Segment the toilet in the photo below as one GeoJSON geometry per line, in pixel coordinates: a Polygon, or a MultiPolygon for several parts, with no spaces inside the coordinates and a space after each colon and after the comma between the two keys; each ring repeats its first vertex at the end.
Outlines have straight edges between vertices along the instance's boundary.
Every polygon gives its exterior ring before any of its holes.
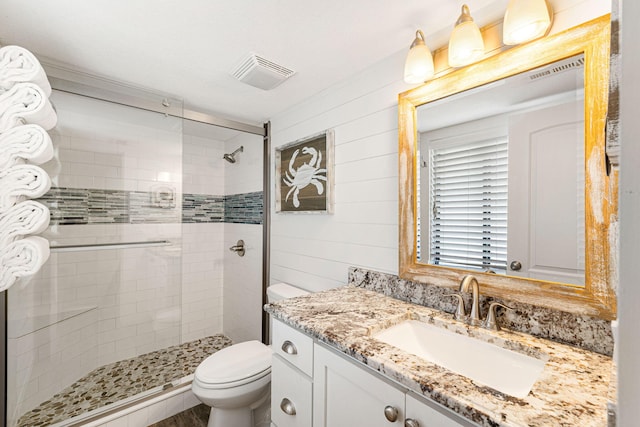
{"type": "MultiPolygon", "coordinates": [[[[207,358],[197,367],[192,384],[192,391],[199,400],[212,408],[209,419],[208,427],[255,427],[254,411],[259,408],[268,407],[270,396],[271,362],[272,351],[270,347],[256,340],[231,345],[213,354],[207,358]]],[[[267,297],[269,302],[285,299],[308,294],[305,290],[283,283],[279,283],[267,287],[267,297]]]]}

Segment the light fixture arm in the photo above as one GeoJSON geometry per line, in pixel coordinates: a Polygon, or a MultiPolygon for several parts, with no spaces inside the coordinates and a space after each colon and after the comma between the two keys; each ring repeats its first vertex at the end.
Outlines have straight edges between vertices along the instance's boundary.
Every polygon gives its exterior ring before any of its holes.
{"type": "Polygon", "coordinates": [[[410,49],[414,48],[415,46],[424,45],[426,46],[425,39],[425,37],[422,31],[418,29],[416,32],[416,36],[410,47],[410,49]]]}
{"type": "Polygon", "coordinates": [[[464,4],[461,9],[461,13],[459,17],[454,26],[454,27],[466,22],[473,22],[473,18],[471,17],[469,7],[465,4],[464,4]]]}

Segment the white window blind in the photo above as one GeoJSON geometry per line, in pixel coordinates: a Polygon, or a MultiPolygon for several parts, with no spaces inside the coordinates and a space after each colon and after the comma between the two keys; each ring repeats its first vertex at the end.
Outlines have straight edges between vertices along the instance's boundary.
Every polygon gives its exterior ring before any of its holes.
{"type": "Polygon", "coordinates": [[[506,273],[507,255],[507,215],[508,143],[506,136],[441,148],[432,148],[429,153],[430,187],[430,264],[480,270],[491,270],[502,273],[506,273]]]}

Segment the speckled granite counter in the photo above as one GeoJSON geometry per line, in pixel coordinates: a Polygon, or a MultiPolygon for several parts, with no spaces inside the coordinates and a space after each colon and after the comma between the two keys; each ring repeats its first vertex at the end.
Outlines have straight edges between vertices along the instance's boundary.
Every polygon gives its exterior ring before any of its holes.
{"type": "Polygon", "coordinates": [[[482,426],[607,426],[607,400],[611,371],[611,357],[516,332],[506,331],[495,332],[468,326],[453,320],[450,314],[422,306],[406,303],[374,292],[351,286],[345,287],[269,304],[265,308],[271,315],[367,365],[389,378],[451,409],[482,426]],[[487,387],[475,385],[471,380],[370,337],[374,333],[411,317],[517,351],[548,359],[543,372],[527,397],[520,399],[505,395],[487,387]]]}

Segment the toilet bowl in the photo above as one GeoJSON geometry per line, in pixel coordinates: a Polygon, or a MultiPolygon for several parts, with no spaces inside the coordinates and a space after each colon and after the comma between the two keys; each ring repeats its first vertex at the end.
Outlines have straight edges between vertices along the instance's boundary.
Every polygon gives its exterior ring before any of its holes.
{"type": "MultiPolygon", "coordinates": [[[[258,341],[253,340],[232,345],[217,352],[208,357],[197,367],[192,384],[192,390],[195,396],[202,402],[211,407],[208,427],[255,427],[257,423],[253,413],[259,408],[268,407],[270,399],[271,361],[272,352],[271,348],[258,341]]],[[[282,283],[267,287],[267,293],[269,302],[307,294],[307,291],[282,283]]]]}

